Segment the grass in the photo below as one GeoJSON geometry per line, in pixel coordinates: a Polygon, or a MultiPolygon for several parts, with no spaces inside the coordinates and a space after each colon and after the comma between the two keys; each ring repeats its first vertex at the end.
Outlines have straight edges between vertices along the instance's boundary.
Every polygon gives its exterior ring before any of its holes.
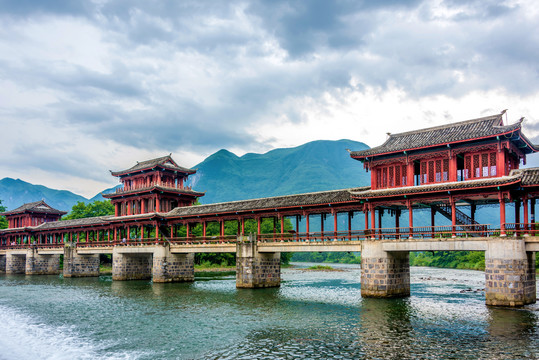
{"type": "Polygon", "coordinates": [[[328,271],[332,271],[337,270],[332,267],[327,265],[315,265],[307,268],[307,270],[311,270],[328,271]]]}
{"type": "Polygon", "coordinates": [[[111,275],[112,273],[112,264],[100,264],[99,271],[100,275],[111,275]]]}

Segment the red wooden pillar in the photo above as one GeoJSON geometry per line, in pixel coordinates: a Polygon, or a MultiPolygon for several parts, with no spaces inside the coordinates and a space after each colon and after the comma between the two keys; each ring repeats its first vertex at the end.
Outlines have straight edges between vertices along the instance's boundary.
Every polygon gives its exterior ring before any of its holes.
{"type": "Polygon", "coordinates": [[[450,201],[452,218],[452,237],[455,238],[456,236],[456,203],[454,198],[452,197],[450,197],[450,201]]]}
{"type": "Polygon", "coordinates": [[[414,186],[414,162],[409,160],[407,164],[407,186],[414,186]]]}
{"type": "Polygon", "coordinates": [[[457,155],[452,152],[454,151],[450,150],[449,167],[449,181],[452,182],[456,182],[457,180],[457,155]]]}
{"type": "Polygon", "coordinates": [[[431,237],[434,238],[435,236],[435,217],[436,211],[434,207],[431,207],[431,229],[432,227],[431,237]]]}
{"type": "Polygon", "coordinates": [[[188,221],[186,224],[186,237],[189,238],[190,236],[190,224],[188,221]]]}
{"type": "Polygon", "coordinates": [[[382,218],[384,210],[381,208],[379,208],[378,213],[378,227],[379,237],[380,239],[383,238],[382,233],[382,218]]]}
{"type": "Polygon", "coordinates": [[[501,143],[499,143],[498,146],[497,159],[496,157],[497,163],[497,176],[502,176],[506,175],[506,153],[504,148],[503,148],[501,143]]]}
{"type": "Polygon", "coordinates": [[[226,221],[222,220],[220,222],[220,236],[223,237],[225,236],[225,222],[226,221]]]}
{"type": "Polygon", "coordinates": [[[535,198],[532,198],[531,200],[530,198],[531,216],[531,224],[532,235],[535,235],[535,198]]]}
{"type": "Polygon", "coordinates": [[[501,192],[499,192],[498,197],[499,197],[500,213],[500,236],[506,236],[505,225],[506,220],[505,207],[505,203],[504,194],[501,192]]]}
{"type": "Polygon", "coordinates": [[[409,214],[409,238],[413,238],[413,211],[412,202],[409,200],[407,200],[407,207],[409,214]]]}
{"type": "Polygon", "coordinates": [[[159,229],[158,222],[155,222],[155,236],[156,240],[159,240],[159,229]]]}
{"type": "Polygon", "coordinates": [[[371,188],[372,190],[376,190],[379,187],[377,183],[376,174],[376,170],[374,170],[371,168],[370,167],[371,175],[371,188]]]}
{"type": "Polygon", "coordinates": [[[127,204],[127,215],[132,215],[132,201],[128,201],[127,204]]]}
{"type": "Polygon", "coordinates": [[[156,212],[160,212],[160,200],[157,196],[156,199],[156,212]]]}
{"type": "Polygon", "coordinates": [[[399,238],[400,230],[400,217],[401,211],[400,209],[396,209],[395,212],[395,222],[396,232],[397,238],[399,238]]]}
{"type": "Polygon", "coordinates": [[[144,225],[140,225],[140,237],[141,241],[145,238],[144,233],[144,225]]]}
{"type": "Polygon", "coordinates": [[[335,238],[337,237],[338,227],[338,215],[337,211],[335,211],[333,212],[334,222],[334,234],[335,238]]]}
{"type": "Polygon", "coordinates": [[[96,233],[96,241],[99,242],[100,241],[99,230],[97,230],[96,233]]]}
{"type": "Polygon", "coordinates": [[[127,233],[126,237],[129,242],[130,238],[130,228],[129,224],[126,228],[126,233],[127,233]]]}
{"type": "Polygon", "coordinates": [[[261,217],[256,217],[257,223],[257,235],[260,235],[261,231],[261,217]]]}
{"type": "Polygon", "coordinates": [[[515,235],[517,235],[519,230],[521,229],[520,222],[520,200],[516,199],[518,200],[515,200],[514,208],[515,212],[515,235]]]}
{"type": "Polygon", "coordinates": [[[284,229],[285,217],[281,215],[280,219],[281,229],[281,234],[284,234],[284,229]]]}
{"type": "Polygon", "coordinates": [[[145,199],[141,199],[141,212],[142,214],[146,213],[145,199]]]}
{"type": "Polygon", "coordinates": [[[526,195],[523,198],[523,203],[524,221],[524,235],[529,235],[529,222],[528,211],[529,213],[528,206],[528,199],[526,195]]]}
{"type": "Polygon", "coordinates": [[[203,221],[203,237],[206,237],[206,221],[203,221]]]}
{"type": "Polygon", "coordinates": [[[310,228],[309,219],[309,213],[307,213],[305,214],[306,222],[306,235],[307,239],[308,239],[310,235],[309,234],[310,231],[309,226],[310,228]]]}
{"type": "Polygon", "coordinates": [[[320,226],[321,232],[321,237],[325,236],[324,235],[324,218],[325,214],[321,213],[320,215],[321,227],[320,226]]]}
{"type": "Polygon", "coordinates": [[[365,204],[363,209],[364,213],[364,220],[365,228],[364,232],[365,234],[365,238],[367,238],[367,234],[369,230],[370,226],[369,225],[369,208],[367,204],[365,204]]]}
{"type": "Polygon", "coordinates": [[[353,216],[353,212],[351,211],[349,211],[348,214],[348,239],[351,240],[352,220],[353,216]]]}
{"type": "Polygon", "coordinates": [[[296,233],[296,239],[300,238],[299,237],[299,223],[300,215],[296,215],[296,225],[295,229],[296,233]]]}
{"type": "Polygon", "coordinates": [[[376,221],[375,206],[372,204],[368,204],[370,205],[371,221],[371,239],[375,239],[375,227],[376,221]]]}

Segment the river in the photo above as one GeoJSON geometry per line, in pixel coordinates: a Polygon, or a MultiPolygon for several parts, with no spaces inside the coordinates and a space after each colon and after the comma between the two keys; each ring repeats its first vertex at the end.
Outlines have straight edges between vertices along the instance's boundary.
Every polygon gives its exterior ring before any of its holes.
{"type": "Polygon", "coordinates": [[[539,305],[534,305],[519,309],[500,309],[486,307],[484,303],[484,272],[412,267],[411,272],[411,298],[390,300],[362,299],[360,295],[360,265],[331,265],[342,270],[333,272],[307,271],[297,268],[283,269],[281,287],[273,289],[236,290],[234,276],[198,277],[194,283],[154,284],[150,281],[113,282],[110,277],[64,279],[60,276],[0,275],[0,359],[299,359],[539,359],[539,305]]]}

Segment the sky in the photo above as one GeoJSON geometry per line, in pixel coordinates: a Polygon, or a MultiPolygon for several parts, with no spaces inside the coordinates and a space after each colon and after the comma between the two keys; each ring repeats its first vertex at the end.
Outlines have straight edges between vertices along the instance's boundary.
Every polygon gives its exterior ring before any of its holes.
{"type": "MultiPolygon", "coordinates": [[[[490,115],[506,110],[509,124],[525,116],[524,134],[539,144],[539,3],[535,0],[510,1],[470,0],[409,1],[305,0],[237,1],[67,0],[0,0],[0,178],[10,177],[90,197],[119,182],[108,171],[125,169],[140,161],[169,154],[182,166],[192,167],[219,149],[227,149],[240,156],[248,152],[263,153],[275,148],[297,146],[312,140],[352,139],[375,147],[385,141],[387,132],[395,133],[490,115]]],[[[532,154],[529,163],[539,163],[532,154]]]]}

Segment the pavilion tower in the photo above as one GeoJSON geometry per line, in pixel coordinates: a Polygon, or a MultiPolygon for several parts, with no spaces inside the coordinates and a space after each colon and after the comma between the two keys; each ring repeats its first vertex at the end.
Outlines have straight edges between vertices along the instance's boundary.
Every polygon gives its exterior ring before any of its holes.
{"type": "Polygon", "coordinates": [[[185,185],[189,175],[195,174],[196,170],[181,167],[169,155],[141,162],[126,170],[111,172],[112,176],[117,176],[123,185],[113,193],[102,195],[106,198],[109,198],[115,207],[115,216],[122,216],[142,214],[157,212],[167,212],[177,207],[192,205],[203,193],[194,191],[185,185]]]}
{"type": "Polygon", "coordinates": [[[61,216],[65,215],[67,212],[55,209],[50,206],[43,200],[35,202],[27,203],[13,210],[2,213],[0,213],[0,216],[6,216],[8,223],[8,229],[36,226],[46,222],[51,222],[60,220],[61,216]]]}

